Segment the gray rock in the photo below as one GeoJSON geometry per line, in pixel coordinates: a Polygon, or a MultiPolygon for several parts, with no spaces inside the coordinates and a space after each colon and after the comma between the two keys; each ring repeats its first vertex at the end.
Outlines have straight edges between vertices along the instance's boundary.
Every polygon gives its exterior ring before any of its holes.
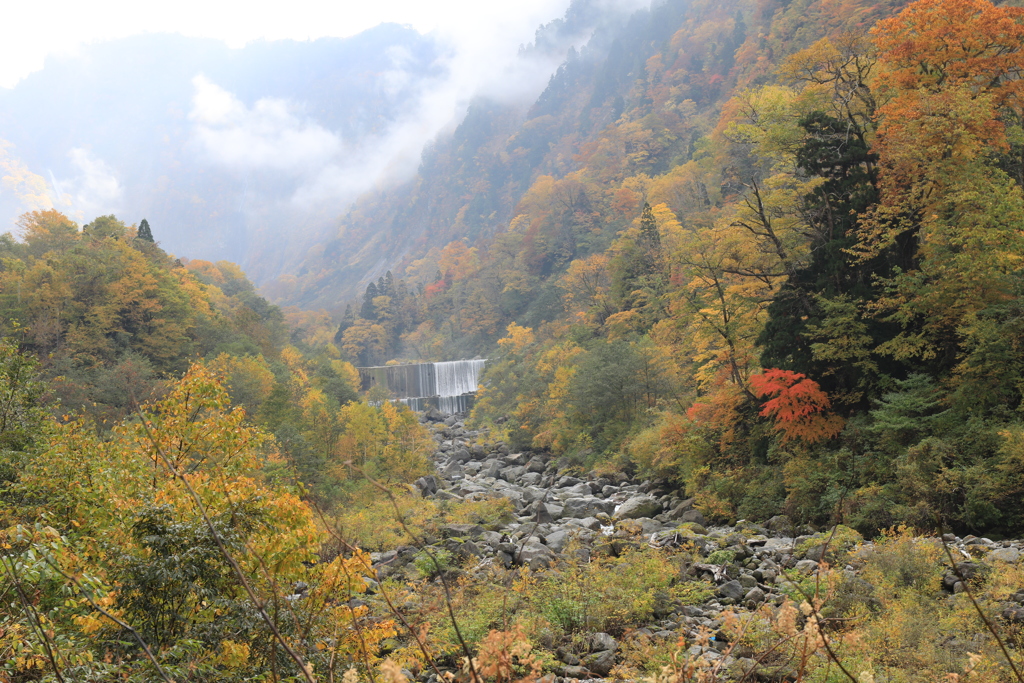
{"type": "Polygon", "coordinates": [[[440,528],[440,534],[442,538],[464,538],[477,539],[483,537],[485,530],[482,526],[474,524],[450,524],[440,528]]]}
{"type": "Polygon", "coordinates": [[[792,536],[794,532],[794,526],[790,518],[784,515],[777,515],[765,521],[764,526],[777,536],[792,536]]]}
{"type": "Polygon", "coordinates": [[[463,469],[459,461],[453,459],[441,472],[441,475],[447,478],[451,478],[463,475],[463,469]]]}
{"type": "Polygon", "coordinates": [[[581,482],[566,488],[562,489],[557,495],[566,499],[570,498],[591,497],[593,494],[590,485],[585,482],[581,482]]]}
{"type": "Polygon", "coordinates": [[[423,496],[435,494],[438,489],[438,484],[436,478],[431,475],[421,477],[414,482],[414,484],[421,492],[423,496]]]}
{"type": "Polygon", "coordinates": [[[763,590],[755,586],[744,595],[743,599],[745,603],[751,603],[758,605],[764,602],[766,596],[763,590]]]}
{"type": "Polygon", "coordinates": [[[799,574],[809,575],[815,572],[819,566],[819,562],[812,560],[801,560],[795,564],[795,569],[799,574]]]}
{"type": "Polygon", "coordinates": [[[739,601],[743,598],[747,591],[740,582],[736,580],[732,580],[725,583],[718,587],[716,593],[721,597],[730,599],[735,601],[739,601]]]}
{"type": "Polygon", "coordinates": [[[525,470],[525,468],[521,466],[510,466],[501,469],[500,474],[501,478],[508,482],[514,482],[519,479],[525,470]]]}
{"type": "Polygon", "coordinates": [[[680,523],[695,523],[705,527],[708,523],[702,513],[698,510],[688,510],[682,514],[679,518],[680,523]]]}
{"type": "Polygon", "coordinates": [[[1024,623],[1024,607],[1018,606],[1007,607],[1002,613],[1002,616],[1007,622],[1015,624],[1024,623]]]}
{"type": "Polygon", "coordinates": [[[610,672],[615,662],[615,652],[611,650],[597,652],[587,655],[583,660],[583,665],[590,671],[600,677],[606,677],[610,672]]]}
{"type": "Polygon", "coordinates": [[[517,550],[515,558],[519,563],[532,569],[540,569],[548,567],[555,559],[555,555],[549,547],[532,541],[525,544],[517,550]]]}
{"type": "Polygon", "coordinates": [[[537,500],[527,507],[527,511],[534,521],[544,524],[553,522],[555,519],[549,506],[539,500],[537,500]]]}
{"type": "Polygon", "coordinates": [[[485,477],[497,478],[500,476],[501,466],[501,462],[496,459],[490,459],[485,462],[483,467],[480,472],[480,476],[485,477]]]}
{"type": "Polygon", "coordinates": [[[452,453],[452,457],[460,463],[464,463],[469,461],[473,459],[472,455],[468,449],[464,448],[458,448],[452,453]]]}
{"type": "Polygon", "coordinates": [[[973,562],[965,561],[957,563],[956,567],[959,572],[960,576],[952,570],[947,570],[943,577],[943,587],[954,592],[960,592],[956,590],[956,584],[960,582],[962,575],[962,579],[971,580],[978,572],[981,566],[973,562]]]}
{"type": "Polygon", "coordinates": [[[743,574],[739,578],[740,583],[746,588],[753,588],[757,586],[757,580],[752,576],[748,574],[743,574]]]}
{"type": "Polygon", "coordinates": [[[539,484],[542,478],[541,473],[530,472],[519,475],[519,479],[522,484],[529,486],[535,486],[539,484]]]}
{"type": "Polygon", "coordinates": [[[605,632],[599,632],[591,635],[588,641],[588,645],[590,652],[611,651],[617,650],[618,644],[614,637],[605,632]]]}
{"type": "Polygon", "coordinates": [[[596,517],[599,513],[603,513],[607,514],[614,510],[614,503],[589,496],[588,497],[572,498],[565,499],[563,514],[565,517],[581,519],[589,517],[596,517]]]}
{"type": "Polygon", "coordinates": [[[1021,552],[1018,548],[1011,547],[997,549],[990,552],[986,559],[999,561],[1013,564],[1018,562],[1021,557],[1021,552]]]}
{"type": "Polygon", "coordinates": [[[540,458],[535,456],[527,463],[526,468],[527,472],[543,474],[546,468],[546,464],[540,458]]]}
{"type": "Polygon", "coordinates": [[[569,541],[571,537],[570,533],[564,529],[560,529],[546,536],[545,539],[546,544],[554,553],[560,553],[565,546],[569,541]]]}
{"type": "Polygon", "coordinates": [[[644,494],[632,497],[622,504],[614,513],[613,518],[617,520],[630,519],[634,519],[642,517],[651,517],[661,511],[662,506],[656,499],[649,495],[644,494]]]}

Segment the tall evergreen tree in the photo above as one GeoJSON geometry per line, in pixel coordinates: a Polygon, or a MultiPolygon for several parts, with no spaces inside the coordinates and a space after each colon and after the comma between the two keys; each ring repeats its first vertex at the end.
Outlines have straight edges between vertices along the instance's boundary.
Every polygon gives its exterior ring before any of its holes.
{"type": "Polygon", "coordinates": [[[373,299],[379,296],[379,290],[376,284],[371,281],[368,285],[365,292],[360,312],[360,317],[367,320],[376,320],[376,314],[373,302],[373,299]]]}
{"type": "Polygon", "coordinates": [[[138,226],[137,237],[142,240],[147,241],[151,243],[155,242],[150,226],[147,219],[143,218],[138,226]]]}

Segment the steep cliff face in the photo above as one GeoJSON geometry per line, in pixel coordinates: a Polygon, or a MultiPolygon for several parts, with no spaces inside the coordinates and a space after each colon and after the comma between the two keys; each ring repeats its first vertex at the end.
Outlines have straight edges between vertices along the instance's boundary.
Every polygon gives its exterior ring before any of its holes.
{"type": "MultiPolygon", "coordinates": [[[[848,31],[864,32],[879,18],[891,13],[901,2],[833,4],[810,0],[786,3],[769,0],[669,0],[627,16],[599,2],[575,1],[563,20],[540,29],[535,50],[552,50],[584,35],[590,36],[579,48],[574,44],[542,93],[531,103],[500,98],[500,89],[474,100],[461,124],[426,149],[418,174],[410,182],[363,195],[341,220],[334,237],[310,249],[299,271],[268,286],[268,291],[280,301],[337,310],[388,269],[400,274],[410,262],[455,239],[484,245],[521,213],[523,198],[541,175],[561,180],[586,167],[594,181],[616,184],[638,172],[656,178],[694,158],[696,141],[715,126],[725,102],[742,89],[773,81],[781,59],[822,37],[848,31]]],[[[625,224],[627,217],[604,214],[604,236],[590,251],[606,245],[625,224]]],[[[552,200],[570,213],[589,212],[590,207],[577,205],[573,196],[552,200]]]]}

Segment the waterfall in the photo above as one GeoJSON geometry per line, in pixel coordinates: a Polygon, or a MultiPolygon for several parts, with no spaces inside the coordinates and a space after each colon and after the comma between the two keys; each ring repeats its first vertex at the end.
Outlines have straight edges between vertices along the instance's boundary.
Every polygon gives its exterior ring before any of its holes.
{"type": "Polygon", "coordinates": [[[422,411],[433,407],[450,414],[467,412],[471,409],[474,395],[478,388],[479,378],[486,360],[461,360],[445,362],[359,368],[361,391],[368,391],[376,385],[387,390],[392,400],[406,404],[413,410],[422,411]]]}
{"type": "Polygon", "coordinates": [[[459,396],[466,393],[472,393],[476,391],[478,386],[478,376],[484,365],[485,360],[461,360],[447,362],[433,363],[436,374],[436,395],[443,397],[459,396]]]}

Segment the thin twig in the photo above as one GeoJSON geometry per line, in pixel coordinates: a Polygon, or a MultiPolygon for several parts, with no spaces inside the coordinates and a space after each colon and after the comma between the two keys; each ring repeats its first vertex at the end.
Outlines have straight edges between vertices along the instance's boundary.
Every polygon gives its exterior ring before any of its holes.
{"type": "Polygon", "coordinates": [[[299,654],[288,644],[274,622],[266,612],[263,604],[245,577],[240,566],[228,550],[208,514],[198,494],[184,475],[177,470],[156,440],[147,422],[144,414],[139,410],[140,423],[155,451],[159,455],[168,471],[174,478],[180,481],[193,500],[221,553],[228,562],[250,600],[256,608],[261,618],[271,631],[275,639],[298,666],[307,683],[316,683],[309,668],[303,661],[299,654]]]}
{"type": "Polygon", "coordinates": [[[984,612],[974,596],[969,583],[958,566],[946,542],[942,537],[944,525],[939,521],[940,541],[951,564],[952,570],[963,586],[965,592],[977,613],[997,642],[1018,683],[1024,683],[1024,678],[1011,657],[1003,639],[999,634],[994,625],[984,612]]]}
{"type": "Polygon", "coordinates": [[[368,482],[387,496],[396,514],[396,519],[401,527],[406,532],[428,557],[433,563],[444,591],[447,610],[455,633],[465,656],[470,670],[471,678],[474,683],[480,683],[484,680],[477,673],[471,652],[459,628],[452,603],[451,592],[440,565],[435,555],[429,550],[427,545],[409,528],[393,494],[389,489],[362,471],[363,475],[368,482]]]}
{"type": "MultiPolygon", "coordinates": [[[[787,572],[783,570],[789,580],[796,588],[809,606],[821,635],[821,640],[830,660],[834,661],[841,671],[853,683],[858,683],[857,678],[850,673],[842,663],[832,648],[824,628],[826,621],[821,615],[815,602],[819,590],[820,578],[820,571],[816,575],[814,596],[809,596],[799,584],[791,579],[787,572]]],[[[821,558],[819,562],[819,570],[830,545],[838,529],[838,522],[833,528],[822,549],[821,558]]]]}
{"type": "Polygon", "coordinates": [[[23,607],[33,626],[37,631],[56,677],[60,683],[65,683],[51,645],[49,637],[46,633],[39,616],[25,592],[20,578],[17,574],[14,559],[6,555],[0,555],[0,562],[11,575],[15,588],[23,607]],[[10,562],[10,568],[6,565],[10,562]]]}
{"type": "Polygon", "coordinates": [[[136,629],[104,608],[94,600],[89,590],[80,583],[78,579],[64,570],[49,558],[44,556],[45,560],[49,566],[59,573],[66,579],[72,582],[93,608],[105,617],[109,619],[123,629],[132,634],[162,679],[167,683],[176,683],[166,673],[157,660],[151,649],[136,629]]]}
{"type": "MultiPolygon", "coordinates": [[[[439,679],[443,678],[443,673],[436,664],[433,657],[429,653],[425,643],[417,630],[412,627],[402,613],[397,609],[375,570],[364,561],[364,567],[368,572],[372,572],[378,583],[380,593],[387,604],[390,611],[402,624],[405,629],[412,635],[424,657],[424,662],[433,669],[439,679]]],[[[358,548],[347,541],[331,527],[322,511],[317,505],[312,506],[316,510],[329,534],[342,544],[348,552],[356,552],[358,548]]]]}

